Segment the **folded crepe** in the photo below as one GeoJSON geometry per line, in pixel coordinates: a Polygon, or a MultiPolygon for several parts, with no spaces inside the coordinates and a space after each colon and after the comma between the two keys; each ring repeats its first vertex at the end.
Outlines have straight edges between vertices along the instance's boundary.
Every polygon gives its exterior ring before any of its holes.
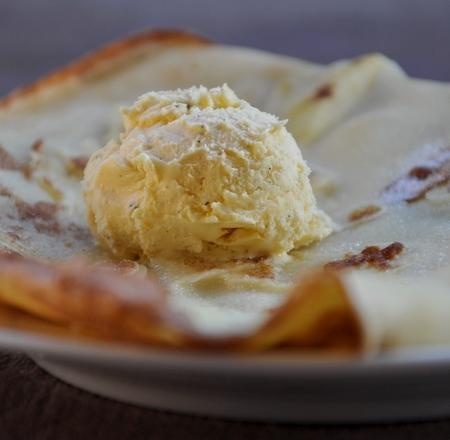
{"type": "Polygon", "coordinates": [[[283,348],[374,351],[408,345],[450,343],[450,103],[450,85],[411,79],[392,61],[377,53],[324,66],[250,49],[217,45],[188,33],[162,31],[139,34],[111,44],[3,98],[0,102],[0,326],[59,336],[120,341],[169,347],[253,351],[283,348]],[[174,263],[156,259],[149,262],[117,261],[97,248],[87,226],[79,179],[90,154],[120,133],[119,107],[131,103],[143,92],[203,85],[210,87],[228,83],[238,95],[260,109],[289,120],[288,127],[303,149],[303,154],[312,169],[312,183],[319,205],[335,220],[336,232],[320,243],[293,252],[285,259],[233,261],[223,265],[174,263]]]}

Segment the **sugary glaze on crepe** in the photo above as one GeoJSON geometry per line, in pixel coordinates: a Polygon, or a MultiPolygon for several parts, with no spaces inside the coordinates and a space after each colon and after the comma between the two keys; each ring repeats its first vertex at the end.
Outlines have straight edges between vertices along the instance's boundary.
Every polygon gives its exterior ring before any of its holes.
{"type": "MultiPolygon", "coordinates": [[[[118,106],[128,104],[145,91],[188,87],[196,83],[211,87],[227,82],[238,94],[258,108],[290,119],[288,127],[305,147],[303,153],[313,171],[312,182],[319,205],[332,217],[340,229],[318,245],[296,251],[282,261],[231,262],[223,267],[198,267],[190,261],[180,264],[154,260],[150,266],[169,287],[168,308],[188,316],[194,330],[202,335],[254,334],[246,346],[261,349],[278,345],[317,346],[338,345],[339,334],[353,335],[351,346],[379,347],[417,343],[450,342],[448,282],[443,268],[439,277],[432,271],[450,266],[450,198],[446,178],[440,178],[414,204],[399,200],[386,200],[386,189],[395,185],[415,167],[438,167],[430,163],[445,154],[450,144],[450,86],[443,84],[409,79],[396,64],[380,55],[369,55],[350,62],[341,62],[324,67],[248,49],[209,45],[192,37],[159,34],[155,39],[148,37],[121,56],[107,49],[97,64],[90,58],[4,100],[0,114],[0,142],[4,150],[1,159],[1,240],[4,246],[27,255],[58,260],[81,254],[107,259],[94,246],[86,227],[78,173],[87,156],[119,133],[118,106]],[[405,248],[391,262],[388,272],[370,273],[356,270],[348,274],[303,277],[308,270],[358,254],[370,245],[383,249],[398,241],[405,248]],[[296,276],[302,278],[286,305],[282,303],[296,276]],[[333,331],[325,331],[328,316],[339,316],[333,331]],[[414,321],[426,326],[426,332],[414,328],[414,321]],[[43,141],[35,152],[31,147],[38,140],[43,141]]],[[[0,266],[0,285],[6,292],[14,284],[6,258],[0,266]]],[[[31,280],[38,269],[16,263],[31,280]]],[[[55,301],[51,307],[61,307],[72,320],[80,319],[55,301]]],[[[52,292],[61,299],[64,293],[52,287],[52,292]]],[[[26,301],[14,304],[29,311],[26,301]]],[[[4,302],[11,303],[11,295],[3,295],[4,302]]]]}

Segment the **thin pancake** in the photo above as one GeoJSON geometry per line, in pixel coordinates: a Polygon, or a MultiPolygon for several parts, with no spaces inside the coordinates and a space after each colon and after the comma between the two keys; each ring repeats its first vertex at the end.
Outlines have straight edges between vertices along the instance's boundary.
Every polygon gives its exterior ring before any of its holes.
{"type": "Polygon", "coordinates": [[[393,62],[380,55],[370,55],[356,62],[342,62],[326,67],[248,49],[207,44],[203,39],[183,33],[159,32],[137,36],[113,44],[11,95],[0,102],[0,241],[4,247],[37,259],[0,257],[0,297],[5,303],[63,326],[77,325],[88,331],[114,338],[171,346],[263,350],[281,346],[368,349],[416,343],[450,342],[450,333],[444,325],[428,326],[427,338],[411,325],[420,309],[423,322],[445,321],[449,308],[444,306],[449,283],[433,275],[433,269],[450,266],[450,207],[444,163],[434,186],[427,189],[415,203],[385,195],[406,176],[416,167],[435,169],[450,145],[450,129],[446,120],[450,110],[450,86],[409,79],[393,62]],[[284,260],[232,262],[224,267],[203,267],[187,262],[152,261],[149,268],[163,281],[169,294],[150,278],[136,280],[115,273],[113,287],[105,280],[90,286],[94,274],[87,263],[60,263],[81,254],[100,261],[110,258],[97,249],[87,228],[79,178],[87,156],[120,133],[119,106],[131,102],[142,92],[203,84],[210,87],[226,82],[243,98],[262,109],[291,119],[289,127],[297,136],[300,144],[311,142],[303,151],[313,170],[312,182],[320,204],[336,222],[336,233],[316,246],[296,251],[284,260]],[[308,271],[335,261],[361,261],[360,268],[372,267],[356,255],[383,250],[398,242],[403,246],[381,272],[373,274],[316,272],[307,276],[308,271]],[[428,298],[415,293],[416,276],[424,279],[428,298]],[[65,276],[76,281],[74,291],[66,291],[65,276]],[[385,308],[393,311],[388,321],[383,319],[385,308]],[[415,307],[425,301],[437,307],[415,307]],[[389,307],[392,300],[399,301],[400,307],[389,307]],[[397,288],[412,294],[396,295],[397,288]],[[155,305],[155,295],[164,305],[155,305]],[[377,288],[384,292],[378,299],[377,288]],[[138,303],[133,302],[140,291],[138,303]]]}

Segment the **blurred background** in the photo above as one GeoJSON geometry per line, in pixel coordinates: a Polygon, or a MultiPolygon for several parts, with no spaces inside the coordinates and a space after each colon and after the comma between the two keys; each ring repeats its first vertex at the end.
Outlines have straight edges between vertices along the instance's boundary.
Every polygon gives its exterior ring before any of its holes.
{"type": "Polygon", "coordinates": [[[450,81],[450,0],[218,0],[0,0],[0,95],[16,86],[25,83],[99,45],[134,31],[151,27],[187,28],[205,35],[218,42],[254,47],[325,63],[341,58],[374,51],[382,52],[395,59],[413,76],[450,81]]]}

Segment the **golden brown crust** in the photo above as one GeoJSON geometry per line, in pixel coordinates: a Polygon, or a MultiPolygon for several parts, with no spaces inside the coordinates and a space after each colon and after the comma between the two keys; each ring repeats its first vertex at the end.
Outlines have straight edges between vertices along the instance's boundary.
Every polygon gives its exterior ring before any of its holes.
{"type": "Polygon", "coordinates": [[[183,343],[183,333],[189,334],[188,322],[168,309],[165,289],[153,278],[122,275],[111,266],[93,266],[82,260],[73,260],[67,263],[47,263],[14,254],[2,254],[0,258],[0,302],[46,320],[63,325],[76,324],[117,340],[131,340],[173,346],[183,343]]]}
{"type": "Polygon", "coordinates": [[[373,217],[374,215],[379,213],[382,209],[381,207],[377,205],[372,204],[353,210],[348,216],[348,221],[353,222],[359,221],[363,219],[367,219],[369,217],[373,217]]]}
{"type": "Polygon", "coordinates": [[[188,318],[170,307],[165,289],[156,279],[134,275],[129,264],[94,266],[82,260],[74,260],[64,263],[46,263],[13,253],[2,253],[0,259],[0,326],[52,334],[53,328],[56,336],[79,336],[120,342],[129,341],[134,343],[186,349],[190,348],[252,352],[280,348],[306,348],[353,351],[361,350],[363,339],[362,327],[347,297],[344,287],[337,274],[319,272],[299,282],[285,302],[273,311],[272,315],[263,325],[247,335],[215,337],[203,335],[192,327],[188,318]],[[8,312],[12,307],[16,312],[9,316],[8,312]]]}
{"type": "Polygon", "coordinates": [[[268,320],[257,332],[249,337],[241,347],[245,350],[263,350],[271,347],[286,348],[308,348],[356,352],[362,349],[364,336],[363,327],[356,311],[350,301],[340,277],[335,273],[324,271],[319,271],[308,276],[298,282],[285,302],[273,311],[273,315],[268,320]]]}
{"type": "Polygon", "coordinates": [[[414,203],[424,199],[428,192],[436,188],[450,183],[450,146],[439,150],[433,154],[421,163],[419,162],[404,175],[397,179],[383,190],[382,196],[382,200],[389,203],[396,203],[401,202],[414,203]]]}
{"type": "Polygon", "coordinates": [[[86,156],[76,156],[67,159],[65,164],[65,168],[67,175],[81,180],[83,176],[84,170],[90,157],[86,156]]]}
{"type": "Polygon", "coordinates": [[[1,170],[22,171],[23,167],[23,165],[18,163],[14,157],[6,150],[0,145],[0,168],[1,170]]]}
{"type": "Polygon", "coordinates": [[[90,341],[105,340],[109,342],[114,342],[105,335],[104,339],[100,333],[86,328],[81,328],[80,326],[46,320],[24,312],[19,309],[0,304],[0,327],[39,335],[44,335],[55,338],[61,338],[79,341],[90,341]]]}
{"type": "Polygon", "coordinates": [[[18,103],[49,89],[60,86],[64,83],[74,79],[79,80],[104,69],[105,67],[114,65],[123,58],[128,59],[157,44],[170,46],[173,45],[202,45],[210,43],[206,38],[184,31],[178,30],[149,30],[110,43],[96,50],[41,78],[34,82],[16,89],[0,100],[0,111],[11,109],[18,103]]]}
{"type": "Polygon", "coordinates": [[[373,268],[381,271],[386,270],[391,268],[391,261],[398,257],[404,251],[404,245],[399,242],[393,242],[393,243],[383,248],[376,246],[368,246],[360,252],[356,254],[348,254],[343,259],[332,261],[324,265],[324,269],[329,270],[340,270],[357,267],[365,266],[373,268]]]}

